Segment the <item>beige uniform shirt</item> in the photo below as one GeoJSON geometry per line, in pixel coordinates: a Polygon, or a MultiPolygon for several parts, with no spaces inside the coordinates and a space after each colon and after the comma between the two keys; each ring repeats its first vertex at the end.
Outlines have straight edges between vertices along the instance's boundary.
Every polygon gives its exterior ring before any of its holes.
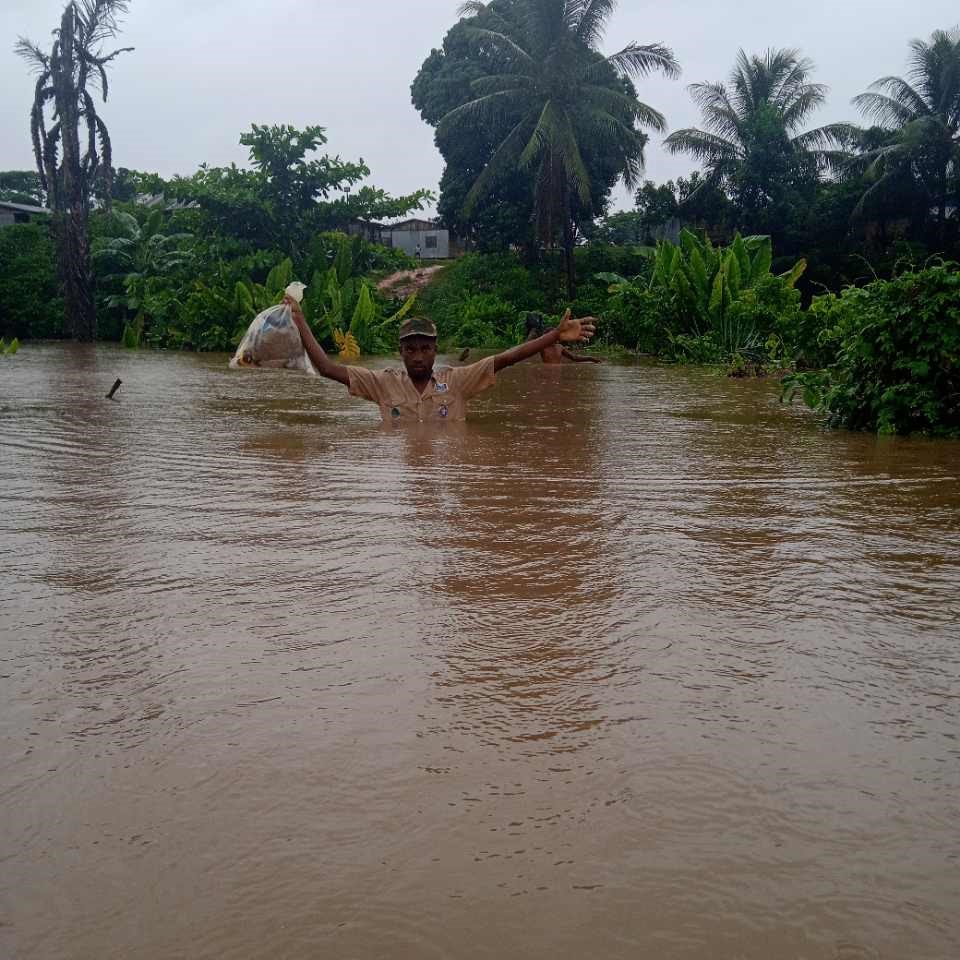
{"type": "Polygon", "coordinates": [[[422,395],[418,393],[404,368],[373,370],[349,365],[349,394],[378,403],[384,423],[411,421],[464,420],[466,415],[466,401],[495,384],[494,356],[462,367],[436,369],[422,395]]]}

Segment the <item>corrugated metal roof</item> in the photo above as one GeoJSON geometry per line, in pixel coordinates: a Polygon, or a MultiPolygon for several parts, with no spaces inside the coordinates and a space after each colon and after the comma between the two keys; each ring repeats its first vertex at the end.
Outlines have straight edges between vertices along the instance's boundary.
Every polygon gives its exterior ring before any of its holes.
{"type": "Polygon", "coordinates": [[[43,207],[14,203],[0,200],[0,208],[21,212],[33,214],[47,214],[52,213],[50,209],[43,207]]]}

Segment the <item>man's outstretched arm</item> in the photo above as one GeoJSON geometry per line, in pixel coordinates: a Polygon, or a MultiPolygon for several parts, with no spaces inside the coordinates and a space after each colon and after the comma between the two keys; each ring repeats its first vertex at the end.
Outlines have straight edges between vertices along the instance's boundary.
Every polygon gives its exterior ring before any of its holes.
{"type": "Polygon", "coordinates": [[[347,367],[330,359],[313,335],[306,321],[299,304],[290,297],[285,297],[283,302],[291,308],[294,322],[297,327],[306,352],[318,373],[328,378],[339,382],[349,387],[350,383],[349,371],[347,367]]]}
{"type": "Polygon", "coordinates": [[[494,371],[498,372],[504,368],[523,361],[539,353],[546,348],[558,343],[585,342],[589,341],[595,330],[595,317],[572,318],[568,308],[559,325],[538,338],[528,341],[494,356],[494,371]]]}

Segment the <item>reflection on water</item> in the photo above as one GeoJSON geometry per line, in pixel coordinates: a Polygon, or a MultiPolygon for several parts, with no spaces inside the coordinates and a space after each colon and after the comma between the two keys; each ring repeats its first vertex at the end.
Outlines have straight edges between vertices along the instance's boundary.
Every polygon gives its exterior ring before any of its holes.
{"type": "Polygon", "coordinates": [[[705,372],[623,366],[510,369],[463,423],[395,430],[337,385],[284,372],[229,372],[222,358],[28,346],[0,372],[0,722],[4,832],[0,881],[0,949],[5,957],[667,957],[946,958],[960,953],[959,815],[960,445],[823,433],[802,410],[780,407],[774,384],[728,381],[705,372]],[[125,381],[115,404],[102,398],[117,375],[125,381]]]}

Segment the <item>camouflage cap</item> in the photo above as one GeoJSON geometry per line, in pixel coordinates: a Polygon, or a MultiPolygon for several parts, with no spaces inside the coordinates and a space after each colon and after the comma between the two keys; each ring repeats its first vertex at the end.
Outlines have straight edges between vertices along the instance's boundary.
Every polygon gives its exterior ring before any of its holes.
{"type": "Polygon", "coordinates": [[[437,339],[437,329],[433,322],[427,319],[418,317],[411,317],[402,324],[399,330],[399,339],[402,340],[408,337],[415,336],[422,336],[437,339]]]}

